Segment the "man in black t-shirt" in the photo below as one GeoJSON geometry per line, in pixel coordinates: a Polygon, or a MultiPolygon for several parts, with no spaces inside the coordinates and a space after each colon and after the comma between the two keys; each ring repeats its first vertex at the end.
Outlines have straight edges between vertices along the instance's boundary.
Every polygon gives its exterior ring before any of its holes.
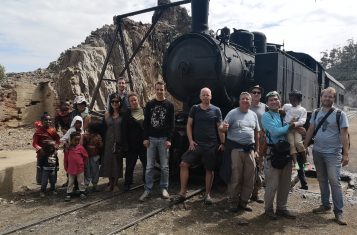
{"type": "Polygon", "coordinates": [[[202,162],[206,170],[205,183],[206,187],[206,191],[204,199],[205,204],[212,204],[212,200],[210,194],[214,176],[214,171],[216,167],[216,150],[223,150],[224,138],[224,134],[218,134],[218,128],[222,121],[222,115],[220,109],[210,103],[212,97],[210,88],[202,88],[200,94],[201,103],[192,107],[190,111],[187,123],[187,134],[189,142],[189,148],[187,152],[183,154],[180,166],[180,179],[181,187],[180,192],[176,200],[184,200],[186,196],[188,180],[189,178],[189,169],[191,166],[202,162]]]}
{"type": "Polygon", "coordinates": [[[145,177],[145,190],[139,200],[144,201],[146,200],[152,190],[154,181],[153,177],[154,173],[154,167],[156,159],[156,155],[158,154],[160,158],[161,177],[160,182],[161,193],[163,198],[168,199],[169,197],[168,191],[169,179],[169,149],[171,146],[171,140],[174,129],[174,107],[172,103],[166,100],[165,95],[165,85],[162,81],[155,84],[155,90],[156,98],[148,102],[145,108],[143,128],[144,128],[144,139],[143,143],[147,150],[147,163],[145,177]]]}

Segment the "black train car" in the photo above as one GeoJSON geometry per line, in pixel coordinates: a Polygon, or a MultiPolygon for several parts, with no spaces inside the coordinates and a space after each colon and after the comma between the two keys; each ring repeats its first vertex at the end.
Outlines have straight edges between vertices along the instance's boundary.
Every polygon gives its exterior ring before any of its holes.
{"type": "Polygon", "coordinates": [[[288,103],[288,93],[294,89],[302,91],[303,97],[302,106],[311,111],[318,107],[319,86],[317,73],[296,58],[285,52],[278,50],[275,52],[271,52],[256,54],[255,57],[255,70],[254,81],[265,89],[266,92],[273,90],[276,90],[280,95],[282,99],[282,103],[288,103]]]}

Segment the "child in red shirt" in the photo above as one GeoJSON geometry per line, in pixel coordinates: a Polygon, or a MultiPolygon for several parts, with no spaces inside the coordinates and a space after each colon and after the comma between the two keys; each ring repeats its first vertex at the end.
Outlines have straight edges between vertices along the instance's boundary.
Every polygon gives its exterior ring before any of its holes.
{"type": "Polygon", "coordinates": [[[81,133],[77,132],[70,133],[70,144],[69,149],[65,152],[64,157],[64,167],[68,175],[68,180],[69,180],[67,188],[67,193],[65,201],[70,201],[72,192],[73,192],[75,179],[77,179],[81,199],[86,199],[85,190],[86,190],[84,180],[84,169],[85,163],[88,157],[88,154],[84,147],[80,143],[81,137],[81,133]]]}

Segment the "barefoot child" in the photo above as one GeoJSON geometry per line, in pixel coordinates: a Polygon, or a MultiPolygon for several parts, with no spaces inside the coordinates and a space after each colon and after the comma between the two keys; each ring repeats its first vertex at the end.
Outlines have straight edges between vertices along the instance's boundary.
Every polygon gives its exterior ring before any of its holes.
{"type": "MultiPolygon", "coordinates": [[[[289,93],[289,98],[290,104],[285,104],[282,108],[286,114],[284,118],[284,123],[295,123],[295,127],[303,127],[306,121],[307,113],[306,109],[301,106],[302,96],[302,92],[294,90],[289,93]]],[[[293,128],[288,134],[288,141],[290,145],[290,155],[292,156],[294,164],[298,163],[296,159],[298,153],[302,155],[305,162],[306,160],[306,151],[304,147],[303,142],[302,135],[293,128]]]]}

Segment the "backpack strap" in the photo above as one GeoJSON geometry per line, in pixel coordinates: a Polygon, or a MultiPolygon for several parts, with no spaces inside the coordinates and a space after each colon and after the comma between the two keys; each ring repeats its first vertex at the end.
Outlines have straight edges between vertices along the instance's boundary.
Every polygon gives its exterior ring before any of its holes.
{"type": "Polygon", "coordinates": [[[339,133],[340,133],[340,124],[341,112],[342,112],[339,108],[336,113],[336,120],[339,133]]]}
{"type": "Polygon", "coordinates": [[[318,108],[314,110],[313,112],[314,118],[314,122],[316,119],[317,115],[320,110],[320,108],[318,108]]]}
{"type": "MultiPolygon", "coordinates": [[[[328,117],[335,109],[333,108],[331,108],[327,114],[326,112],[326,114],[318,124],[313,133],[312,138],[314,138],[320,128],[325,121],[328,117]]],[[[318,113],[316,113],[315,112],[314,122],[316,119],[316,117],[318,113]]],[[[316,111],[318,112],[320,110],[316,111]]]]}

